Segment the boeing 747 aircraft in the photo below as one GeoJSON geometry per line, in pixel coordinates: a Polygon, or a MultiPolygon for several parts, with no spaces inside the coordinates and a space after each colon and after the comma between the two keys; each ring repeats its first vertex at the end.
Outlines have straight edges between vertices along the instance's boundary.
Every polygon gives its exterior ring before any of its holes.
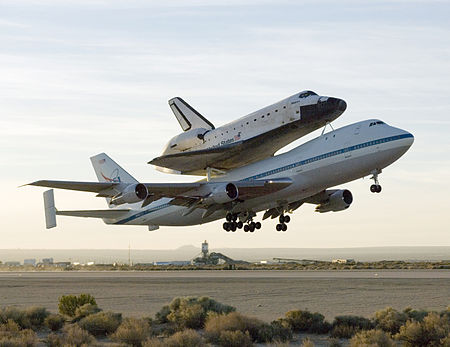
{"type": "Polygon", "coordinates": [[[162,156],[154,159],[148,163],[155,165],[158,170],[168,173],[196,175],[203,175],[211,171],[219,172],[243,166],[270,157],[278,150],[295,140],[323,126],[337,118],[346,110],[346,101],[332,97],[320,96],[311,91],[303,91],[227,124],[217,128],[182,99],[178,97],[169,100],[169,104],[172,110],[184,132],[171,139],[164,150],[162,156]]]}
{"type": "Polygon", "coordinates": [[[240,167],[213,178],[191,183],[140,183],[104,153],[93,156],[91,160],[99,182],[51,181],[47,180],[37,181],[29,185],[92,192],[106,199],[110,209],[102,210],[60,211],[55,208],[52,189],[44,193],[47,228],[56,227],[56,215],[101,218],[106,224],[123,225],[146,225],[151,231],[163,226],[181,226],[201,224],[224,218],[223,228],[228,232],[243,228],[245,232],[261,228],[261,223],[253,221],[257,213],[264,211],[263,220],[270,217],[279,219],[276,230],[285,231],[290,220],[289,214],[305,203],[315,204],[317,213],[343,211],[349,207],[353,200],[352,193],[346,189],[328,189],[371,174],[374,183],[369,189],[376,194],[382,190],[377,178],[383,169],[397,160],[407,151],[414,141],[413,135],[407,131],[390,126],[377,119],[369,119],[328,132],[285,153],[240,167]]]}

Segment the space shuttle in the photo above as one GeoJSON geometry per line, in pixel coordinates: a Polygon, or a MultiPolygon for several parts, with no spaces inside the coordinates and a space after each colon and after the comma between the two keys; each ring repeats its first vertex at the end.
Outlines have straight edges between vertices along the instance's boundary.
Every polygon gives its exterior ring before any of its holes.
{"type": "Polygon", "coordinates": [[[222,173],[273,156],[279,149],[336,119],[345,111],[347,106],[345,101],[336,97],[321,96],[312,91],[303,91],[284,99],[217,128],[207,119],[180,97],[169,100],[169,105],[184,132],[170,139],[162,154],[148,163],[156,166],[157,170],[168,173],[177,174],[208,176],[212,173],[222,173]]]}

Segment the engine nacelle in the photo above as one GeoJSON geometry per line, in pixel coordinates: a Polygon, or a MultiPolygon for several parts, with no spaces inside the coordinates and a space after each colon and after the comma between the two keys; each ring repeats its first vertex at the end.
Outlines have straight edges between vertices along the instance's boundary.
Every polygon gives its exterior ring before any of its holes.
{"type": "Polygon", "coordinates": [[[322,203],[317,206],[315,211],[321,213],[333,211],[334,212],[341,211],[347,209],[351,204],[353,200],[352,194],[349,190],[343,189],[345,190],[339,190],[330,195],[328,201],[322,203]]]}
{"type": "Polygon", "coordinates": [[[236,200],[238,198],[239,194],[238,188],[232,183],[225,183],[219,184],[214,186],[211,191],[207,198],[203,199],[206,204],[216,203],[217,204],[222,204],[236,200]]]}
{"type": "Polygon", "coordinates": [[[139,183],[137,184],[131,184],[125,187],[121,194],[111,199],[110,203],[116,205],[120,205],[126,203],[136,203],[142,201],[147,198],[148,194],[148,190],[144,184],[139,183]]]}
{"type": "Polygon", "coordinates": [[[187,131],[176,136],[170,140],[164,152],[166,154],[177,152],[185,151],[203,144],[203,140],[204,134],[209,130],[204,128],[196,128],[191,130],[187,131]]]}

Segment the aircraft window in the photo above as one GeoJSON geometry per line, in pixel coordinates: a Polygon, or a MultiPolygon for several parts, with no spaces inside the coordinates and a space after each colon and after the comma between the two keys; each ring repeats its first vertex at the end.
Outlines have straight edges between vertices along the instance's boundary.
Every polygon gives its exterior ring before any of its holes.
{"type": "Polygon", "coordinates": [[[261,118],[264,118],[265,116],[263,114],[261,118]]]}
{"type": "Polygon", "coordinates": [[[275,112],[278,112],[278,110],[275,110],[275,112]]]}
{"type": "Polygon", "coordinates": [[[250,122],[245,123],[248,125],[249,123],[250,122]]]}
{"type": "Polygon", "coordinates": [[[299,112],[299,110],[296,110],[297,115],[299,112]]]}
{"type": "Polygon", "coordinates": [[[307,97],[311,95],[317,95],[317,94],[311,91],[306,91],[301,93],[300,92],[299,98],[303,98],[307,97]]]}
{"type": "Polygon", "coordinates": [[[268,117],[270,114],[271,113],[267,113],[268,117]]]}
{"type": "Polygon", "coordinates": [[[228,131],[225,132],[228,133],[228,131]]]}
{"type": "Polygon", "coordinates": [[[377,121],[376,124],[383,124],[385,123],[381,121],[377,121]]]}
{"type": "Polygon", "coordinates": [[[286,106],[283,106],[283,109],[286,109],[286,106]]]}
{"type": "Polygon", "coordinates": [[[241,127],[243,127],[243,124],[241,124],[241,127]]]}
{"type": "Polygon", "coordinates": [[[254,119],[255,122],[257,119],[254,119]]]}

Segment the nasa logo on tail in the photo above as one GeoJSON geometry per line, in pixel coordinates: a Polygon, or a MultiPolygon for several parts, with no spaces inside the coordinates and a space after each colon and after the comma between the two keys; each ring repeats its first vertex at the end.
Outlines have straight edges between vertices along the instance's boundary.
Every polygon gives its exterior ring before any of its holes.
{"type": "Polygon", "coordinates": [[[119,170],[117,167],[116,170],[115,168],[109,176],[111,177],[109,177],[105,176],[102,171],[101,174],[102,176],[106,181],[114,183],[120,183],[121,181],[119,174],[119,170]]]}

